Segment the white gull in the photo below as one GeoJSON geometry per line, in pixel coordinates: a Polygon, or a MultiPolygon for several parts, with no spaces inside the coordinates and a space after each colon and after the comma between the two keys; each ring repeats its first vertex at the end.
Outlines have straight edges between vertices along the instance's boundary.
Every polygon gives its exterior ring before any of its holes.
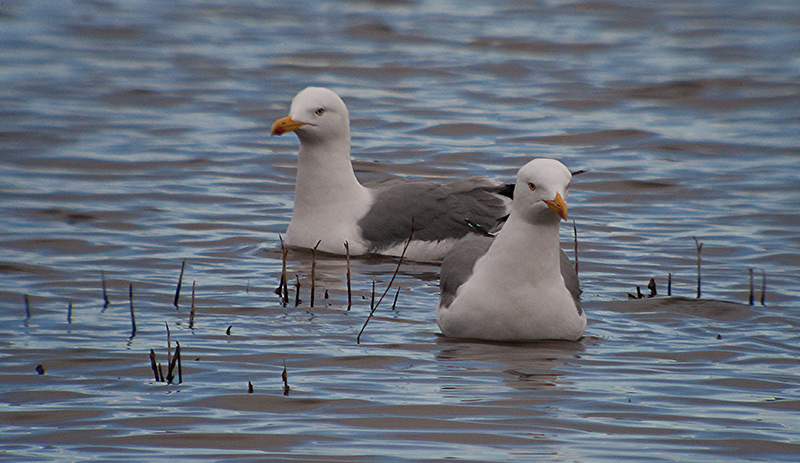
{"type": "Polygon", "coordinates": [[[508,200],[500,194],[509,186],[480,177],[470,177],[448,184],[397,179],[368,187],[361,184],[354,173],[350,153],[349,111],[341,98],[331,90],[318,87],[308,87],[296,95],[292,102],[289,116],[276,120],[270,133],[277,136],[292,130],[300,139],[294,206],[285,242],[293,247],[312,248],[319,242],[319,251],[344,255],[347,241],[351,255],[376,254],[399,256],[414,224],[414,238],[406,253],[407,259],[438,262],[458,239],[476,228],[494,229],[499,219],[507,214],[508,200]]]}
{"type": "Polygon", "coordinates": [[[443,334],[449,337],[515,342],[548,339],[578,340],[586,328],[586,316],[580,305],[580,291],[576,272],[559,245],[559,222],[567,217],[566,196],[572,176],[567,168],[557,160],[535,159],[519,169],[510,216],[496,237],[469,236],[453,247],[444,259],[441,270],[441,296],[436,312],[437,322],[443,334]]]}

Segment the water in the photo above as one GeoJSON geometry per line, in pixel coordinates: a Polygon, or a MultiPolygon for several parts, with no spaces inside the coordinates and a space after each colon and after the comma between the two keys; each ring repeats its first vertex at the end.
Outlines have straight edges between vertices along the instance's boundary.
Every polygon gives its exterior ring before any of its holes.
{"type": "MultiPolygon", "coordinates": [[[[800,83],[800,8],[793,2],[669,2],[653,6],[623,2],[382,2],[111,1],[7,2],[0,4],[0,392],[0,455],[14,461],[137,461],[145,460],[328,461],[679,461],[709,459],[794,462],[800,446],[798,373],[800,274],[800,83]],[[344,260],[322,255],[317,264],[315,308],[310,307],[310,253],[289,254],[290,300],[285,308],[274,293],[281,270],[278,235],[287,229],[292,204],[296,138],[268,138],[270,123],[286,114],[293,94],[311,84],[331,87],[343,96],[351,111],[355,165],[362,180],[401,176],[449,180],[474,173],[507,180],[531,157],[550,156],[587,173],[575,179],[568,203],[578,231],[580,270],[589,325],[583,341],[515,345],[460,342],[439,337],[435,321],[438,268],[430,264],[404,263],[394,284],[401,289],[394,310],[392,289],[356,344],[356,337],[367,316],[373,279],[382,293],[396,266],[393,259],[369,258],[353,260],[353,307],[348,312],[344,260]],[[167,356],[166,323],[182,350],[182,385],[155,382],[147,359],[151,348],[163,364],[167,356]],[[655,277],[662,295],[671,272],[674,294],[692,299],[628,301],[626,295],[655,277]],[[695,237],[702,243],[703,302],[696,302],[695,237]],[[187,262],[178,310],[171,305],[183,259],[187,262]],[[137,331],[132,338],[128,285],[133,285],[137,331]],[[188,326],[192,283],[196,283],[194,328],[188,326]],[[754,269],[755,306],[748,306],[749,269],[754,269]],[[101,272],[105,275],[111,306],[103,308],[101,272]],[[765,307],[759,304],[762,271],[766,278],[765,307]],[[281,375],[285,364],[290,392],[285,396],[281,375]],[[301,282],[301,302],[295,307],[295,280],[301,282]]],[[[565,248],[572,257],[572,226],[561,227],[565,248]]]]}

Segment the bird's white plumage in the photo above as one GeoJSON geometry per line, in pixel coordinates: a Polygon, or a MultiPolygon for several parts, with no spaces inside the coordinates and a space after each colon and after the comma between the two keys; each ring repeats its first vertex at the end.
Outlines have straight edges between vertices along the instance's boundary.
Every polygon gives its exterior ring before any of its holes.
{"type": "Polygon", "coordinates": [[[509,218],[484,255],[477,259],[468,277],[461,275],[449,275],[445,272],[470,272],[466,270],[444,266],[441,277],[444,283],[454,278],[466,280],[448,294],[443,293],[436,312],[437,322],[444,336],[501,341],[527,341],[543,339],[558,339],[577,340],[582,334],[586,325],[586,315],[579,307],[566,285],[560,269],[559,223],[561,218],[545,202],[554,200],[557,194],[566,199],[571,173],[561,162],[547,159],[536,159],[525,165],[519,172],[509,218]]]}
{"type": "Polygon", "coordinates": [[[373,193],[359,183],[353,171],[350,155],[349,113],[343,101],[333,92],[323,88],[309,87],[297,95],[291,104],[290,119],[303,125],[295,131],[301,142],[298,155],[297,181],[295,191],[295,201],[291,221],[286,234],[286,243],[291,246],[312,248],[319,242],[319,251],[343,254],[345,240],[349,243],[351,254],[363,254],[367,249],[356,224],[374,201],[373,193]]]}
{"type": "Polygon", "coordinates": [[[465,218],[491,228],[489,222],[505,215],[507,202],[495,194],[501,184],[483,179],[467,179],[448,185],[440,185],[429,182],[389,182],[373,188],[364,187],[355,176],[350,155],[350,138],[349,115],[346,105],[332,90],[316,87],[309,87],[296,95],[292,102],[289,116],[276,121],[271,132],[275,136],[293,130],[300,140],[294,209],[286,235],[286,243],[291,246],[313,248],[319,242],[318,250],[343,255],[347,241],[351,255],[373,253],[399,255],[410,232],[413,218],[415,240],[408,249],[406,258],[425,261],[440,261],[455,240],[470,231],[465,218]],[[464,182],[471,184],[465,189],[464,182]]]}

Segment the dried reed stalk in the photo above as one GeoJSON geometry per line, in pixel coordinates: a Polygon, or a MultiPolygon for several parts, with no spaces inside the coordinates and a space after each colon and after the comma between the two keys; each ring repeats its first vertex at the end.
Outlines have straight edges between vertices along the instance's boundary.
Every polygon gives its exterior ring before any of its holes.
{"type": "Polygon", "coordinates": [[[103,298],[104,302],[104,304],[103,308],[106,309],[110,304],[110,302],[107,293],[107,288],[105,275],[104,271],[101,271],[102,291],[103,298]]]}
{"type": "Polygon", "coordinates": [[[699,242],[696,237],[693,237],[696,245],[697,263],[697,298],[701,298],[701,265],[702,263],[701,254],[703,243],[699,242]]]}
{"type": "Polygon", "coordinates": [[[135,318],[134,304],[133,299],[133,287],[132,283],[129,283],[129,294],[130,312],[132,328],[131,334],[131,338],[135,337],[137,330],[135,318]]]}
{"type": "MultiPolygon", "coordinates": [[[[413,238],[414,230],[414,221],[412,217],[410,233],[399,258],[398,263],[387,287],[376,304],[371,305],[371,309],[369,314],[357,337],[357,344],[360,344],[360,338],[364,331],[368,323],[374,314],[377,308],[391,287],[398,273],[404,259],[405,254],[413,238]]],[[[373,279],[373,301],[374,299],[374,281],[373,279]]]]}
{"type": "Polygon", "coordinates": [[[179,299],[182,285],[182,281],[184,274],[186,261],[185,258],[182,262],[181,269],[176,289],[175,298],[174,296],[173,304],[177,309],[179,305],[179,299]]]}
{"type": "Polygon", "coordinates": [[[193,281],[192,288],[191,306],[190,310],[189,325],[189,329],[193,329],[194,328],[195,306],[195,291],[196,281],[193,281]]]}
{"type": "Polygon", "coordinates": [[[575,258],[574,266],[575,272],[577,277],[579,270],[578,247],[578,239],[576,223],[573,217],[572,224],[573,222],[574,244],[574,260],[575,258]]]}
{"type": "Polygon", "coordinates": [[[316,262],[316,255],[317,249],[321,242],[321,240],[316,243],[316,244],[312,249],[312,256],[311,279],[311,292],[310,307],[314,308],[315,296],[315,284],[316,262]]]}
{"type": "Polygon", "coordinates": [[[351,268],[350,255],[349,242],[345,240],[344,244],[346,252],[346,272],[347,294],[347,301],[348,299],[347,310],[350,311],[352,304],[351,278],[351,268]]]}
{"type": "Polygon", "coordinates": [[[290,387],[288,383],[288,374],[285,362],[285,360],[283,360],[283,367],[282,376],[283,384],[284,388],[283,393],[284,396],[288,396],[290,391],[290,387]]]}

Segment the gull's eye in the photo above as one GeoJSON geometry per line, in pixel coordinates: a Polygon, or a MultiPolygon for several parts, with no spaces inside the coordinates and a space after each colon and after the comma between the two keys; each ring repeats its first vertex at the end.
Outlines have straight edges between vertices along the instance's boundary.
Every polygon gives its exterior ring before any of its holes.
{"type": "Polygon", "coordinates": [[[530,182],[528,184],[529,189],[532,191],[536,190],[536,187],[534,183],[530,182]]]}
{"type": "Polygon", "coordinates": [[[321,107],[317,109],[316,108],[315,114],[318,116],[324,115],[325,109],[321,107]]]}

